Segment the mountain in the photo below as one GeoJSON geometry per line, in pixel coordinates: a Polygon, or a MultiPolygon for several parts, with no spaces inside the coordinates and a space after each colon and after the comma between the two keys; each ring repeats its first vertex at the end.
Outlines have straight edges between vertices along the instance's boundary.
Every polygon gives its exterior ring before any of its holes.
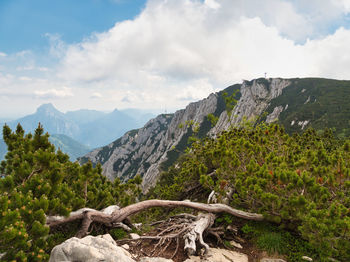
{"type": "Polygon", "coordinates": [[[37,127],[39,122],[42,124],[46,132],[50,134],[64,134],[69,136],[75,138],[79,132],[79,125],[68,118],[67,118],[65,114],[59,111],[50,103],[48,104],[44,104],[39,107],[35,113],[7,123],[11,129],[15,129],[18,123],[20,123],[26,132],[33,132],[37,127]]]}
{"type": "MultiPolygon", "coordinates": [[[[59,134],[52,134],[54,135],[50,135],[49,140],[52,144],[54,144],[56,149],[61,149],[61,151],[69,155],[71,161],[75,161],[77,158],[82,156],[87,153],[92,149],[84,145],[65,135],[59,134]]],[[[0,141],[0,161],[3,160],[7,152],[7,147],[5,143],[1,138],[0,141]]]]}
{"type": "Polygon", "coordinates": [[[109,143],[122,135],[129,130],[142,126],[142,124],[140,124],[133,118],[119,110],[116,109],[112,112],[104,115],[91,122],[86,123],[81,126],[81,132],[79,133],[79,137],[78,141],[86,141],[85,143],[91,147],[95,147],[105,144],[109,143]]]}
{"type": "Polygon", "coordinates": [[[75,161],[77,158],[82,156],[91,150],[92,149],[80,143],[65,135],[59,134],[52,134],[54,135],[50,135],[49,140],[52,144],[54,144],[56,149],[60,149],[63,152],[67,153],[70,157],[70,161],[75,161]]]}
{"type": "Polygon", "coordinates": [[[7,147],[4,141],[2,140],[4,139],[0,139],[0,161],[3,160],[5,155],[7,151],[7,147]]]}
{"type": "Polygon", "coordinates": [[[105,116],[105,113],[100,111],[95,110],[81,109],[79,110],[73,111],[69,111],[65,114],[68,119],[80,125],[82,124],[86,124],[94,121],[105,116]]]}
{"type": "Polygon", "coordinates": [[[155,114],[148,112],[142,111],[144,110],[134,109],[123,109],[125,110],[120,110],[124,113],[130,117],[136,120],[137,123],[141,126],[145,124],[146,122],[156,116],[155,115],[155,114]]]}
{"type": "Polygon", "coordinates": [[[68,136],[82,144],[92,148],[98,147],[107,144],[123,135],[126,132],[131,129],[138,128],[145,124],[145,122],[154,116],[139,110],[127,110],[125,113],[116,109],[110,113],[106,113],[94,110],[87,110],[85,109],[63,113],[59,111],[50,103],[40,106],[35,113],[6,123],[14,130],[19,122],[26,132],[33,132],[40,122],[49,134],[62,134],[68,136]]]}
{"type": "Polygon", "coordinates": [[[248,120],[255,121],[278,122],[284,125],[286,131],[290,133],[302,131],[309,127],[313,127],[317,129],[332,128],[337,135],[343,137],[350,135],[349,121],[350,117],[350,81],[343,81],[317,78],[291,79],[284,79],[278,78],[270,79],[260,78],[231,86],[220,92],[211,95],[207,98],[197,102],[189,104],[186,108],[178,111],[173,114],[162,114],[151,120],[142,128],[130,131],[120,138],[106,146],[96,149],[78,160],[83,163],[89,160],[95,164],[101,162],[103,169],[103,174],[112,180],[118,176],[124,181],[133,177],[137,174],[141,174],[143,178],[143,187],[145,191],[154,185],[161,171],[167,169],[187,147],[189,138],[195,129],[198,129],[197,136],[204,137],[208,135],[213,136],[227,129],[232,125],[237,126],[248,120]],[[235,90],[239,91],[235,96],[237,103],[230,115],[226,110],[226,103],[235,90]],[[213,128],[208,117],[209,113],[218,120],[213,128]],[[195,123],[189,127],[187,123],[195,123]]]}

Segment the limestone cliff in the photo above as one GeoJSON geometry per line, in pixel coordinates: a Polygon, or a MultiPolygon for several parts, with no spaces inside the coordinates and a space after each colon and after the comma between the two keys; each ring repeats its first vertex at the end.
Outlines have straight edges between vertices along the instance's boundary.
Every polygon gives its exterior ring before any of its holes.
{"type": "Polygon", "coordinates": [[[161,163],[167,159],[167,153],[181,143],[187,144],[188,134],[190,130],[180,126],[192,120],[196,123],[202,123],[208,114],[213,113],[217,107],[217,100],[218,94],[211,94],[209,97],[201,101],[189,104],[185,109],[177,111],[173,114],[161,115],[151,120],[141,129],[127,132],[124,136],[112,143],[104,147],[96,149],[88,154],[81,158],[81,163],[90,160],[94,163],[101,163],[103,168],[103,174],[112,180],[116,177],[120,177],[123,181],[133,177],[137,174],[143,175],[143,187],[146,190],[155,183],[156,179],[160,172],[159,169],[161,163]]]}
{"type": "Polygon", "coordinates": [[[221,114],[217,124],[210,132],[212,134],[216,134],[224,130],[227,130],[231,125],[236,126],[240,124],[244,120],[252,120],[256,118],[262,114],[268,106],[271,100],[281,95],[283,89],[289,85],[291,81],[278,78],[273,79],[259,79],[251,81],[246,81],[241,85],[240,92],[241,96],[236,105],[230,118],[225,110],[222,114],[221,114]]]}
{"type": "Polygon", "coordinates": [[[188,144],[188,138],[192,135],[193,127],[187,128],[186,123],[192,120],[198,127],[198,136],[203,137],[208,135],[214,136],[232,126],[237,126],[245,120],[259,119],[270,123],[276,121],[283,124],[287,132],[298,132],[312,126],[316,128],[334,127],[342,132],[350,132],[339,118],[349,119],[350,108],[346,102],[350,96],[350,82],[334,80],[308,78],[304,79],[267,79],[262,78],[250,81],[245,81],[241,84],[233,85],[198,102],[189,104],[185,109],[177,111],[173,114],[161,115],[149,121],[143,128],[127,132],[124,136],[107,146],[96,149],[80,159],[80,163],[90,160],[94,163],[102,163],[103,173],[112,180],[116,177],[126,180],[133,177],[137,174],[143,175],[143,186],[146,191],[155,183],[161,171],[161,168],[165,169],[176,161],[180,153],[184,151],[188,144]],[[239,92],[236,96],[237,102],[230,117],[227,113],[223,93],[233,94],[238,88],[239,92]],[[341,94],[336,100],[343,101],[342,106],[349,109],[339,111],[335,106],[334,97],[341,94]],[[210,113],[219,119],[213,128],[207,117],[210,113]],[[333,100],[329,101],[330,93],[333,100]],[[328,123],[334,123],[331,127],[328,123]]]}

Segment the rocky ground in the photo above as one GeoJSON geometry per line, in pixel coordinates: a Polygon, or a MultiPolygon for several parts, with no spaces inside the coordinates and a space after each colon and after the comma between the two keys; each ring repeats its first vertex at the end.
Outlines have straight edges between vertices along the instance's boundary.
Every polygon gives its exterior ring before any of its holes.
{"type": "MultiPolygon", "coordinates": [[[[268,255],[264,252],[259,250],[247,241],[240,237],[240,243],[234,240],[229,241],[231,247],[224,246],[221,242],[219,245],[214,238],[205,238],[210,247],[208,254],[196,254],[192,256],[188,256],[184,251],[184,240],[178,242],[172,241],[167,245],[160,245],[159,240],[149,240],[141,239],[139,235],[131,233],[129,239],[114,241],[112,237],[108,234],[96,237],[90,236],[81,239],[75,238],[69,239],[60,245],[56,246],[51,253],[50,262],[65,261],[85,261],[89,262],[98,261],[115,262],[113,261],[124,262],[134,262],[138,261],[143,262],[214,262],[280,262],[287,261],[280,257],[268,255]]],[[[153,232],[149,232],[149,237],[153,232]]],[[[203,249],[200,251],[203,253],[203,249]]]]}

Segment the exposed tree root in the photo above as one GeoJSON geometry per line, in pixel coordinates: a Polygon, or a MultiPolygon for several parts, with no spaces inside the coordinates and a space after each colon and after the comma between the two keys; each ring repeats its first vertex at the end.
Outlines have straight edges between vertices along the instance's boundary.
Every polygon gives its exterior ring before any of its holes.
{"type": "Polygon", "coordinates": [[[263,215],[252,213],[234,209],[224,204],[206,204],[188,201],[149,200],[147,200],[120,209],[118,206],[112,206],[100,211],[86,208],[73,212],[67,217],[48,217],[46,222],[48,226],[53,227],[80,220],[82,221],[80,229],[76,235],[78,237],[83,237],[89,233],[89,229],[92,223],[97,223],[111,228],[120,227],[130,232],[130,221],[128,221],[129,216],[135,214],[148,208],[157,207],[185,207],[207,212],[206,214],[201,214],[197,217],[189,214],[181,214],[173,217],[166,221],[161,221],[157,235],[153,236],[142,236],[139,240],[145,239],[158,241],[151,253],[162,253],[168,248],[172,241],[176,241],[177,245],[174,255],[175,256],[178,249],[180,239],[183,238],[185,241],[185,250],[188,255],[193,255],[197,252],[196,241],[205,249],[204,254],[208,252],[209,246],[203,241],[203,233],[206,231],[212,234],[220,241],[220,231],[211,228],[215,220],[215,213],[220,213],[225,212],[237,217],[243,218],[249,220],[263,220],[263,215]]]}

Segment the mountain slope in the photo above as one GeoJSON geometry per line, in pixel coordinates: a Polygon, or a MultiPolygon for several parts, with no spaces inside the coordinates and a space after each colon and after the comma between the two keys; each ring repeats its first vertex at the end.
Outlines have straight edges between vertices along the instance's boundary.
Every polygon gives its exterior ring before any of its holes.
{"type": "Polygon", "coordinates": [[[91,122],[86,123],[81,126],[81,130],[77,139],[79,141],[86,141],[87,146],[95,147],[107,144],[116,139],[120,137],[126,132],[132,129],[142,126],[138,124],[136,120],[130,117],[126,114],[118,110],[114,110],[113,112],[106,114],[98,118],[91,122]]]}
{"type": "Polygon", "coordinates": [[[5,155],[7,151],[7,147],[4,141],[2,140],[4,139],[0,139],[0,161],[3,160],[5,155]]]}
{"type": "Polygon", "coordinates": [[[281,112],[279,116],[279,122],[285,127],[286,131],[290,133],[299,131],[303,128],[310,127],[317,129],[322,129],[326,127],[332,128],[336,135],[342,137],[346,137],[350,136],[350,105],[349,101],[350,97],[350,81],[343,81],[327,79],[313,78],[295,79],[289,86],[285,88],[283,94],[277,98],[273,100],[265,111],[270,114],[277,107],[287,108],[281,112]]]}
{"type": "Polygon", "coordinates": [[[59,149],[70,156],[70,160],[74,162],[77,158],[82,156],[91,150],[92,149],[80,143],[65,135],[59,134],[52,134],[54,135],[50,135],[49,140],[52,144],[54,144],[56,149],[59,149]]]}
{"type": "Polygon", "coordinates": [[[221,92],[212,94],[207,98],[198,102],[189,104],[186,109],[180,110],[171,115],[161,115],[147,123],[143,128],[129,132],[116,141],[104,147],[95,150],[80,159],[81,163],[90,160],[94,163],[101,163],[103,167],[103,173],[111,179],[118,177],[126,180],[140,173],[143,177],[143,186],[145,190],[149,189],[155,182],[161,171],[161,168],[165,169],[172,164],[186,147],[188,143],[188,138],[192,135],[194,127],[186,127],[185,123],[192,120],[199,128],[198,136],[203,137],[209,134],[213,136],[227,129],[232,125],[239,125],[242,121],[260,118],[269,122],[278,121],[285,125],[287,132],[300,131],[309,127],[322,128],[328,127],[335,128],[337,134],[344,135],[349,133],[350,106],[348,102],[350,97],[350,81],[343,81],[323,79],[282,79],[278,78],[272,79],[262,78],[245,82],[227,88],[221,92]],[[223,96],[224,92],[231,94],[238,89],[239,93],[235,96],[238,101],[230,118],[225,109],[225,100],[223,96]],[[209,113],[219,118],[216,124],[212,129],[207,117],[209,113]]]}
{"type": "Polygon", "coordinates": [[[53,105],[49,103],[50,104],[44,104],[39,107],[35,113],[7,123],[11,129],[15,129],[18,123],[20,123],[26,132],[33,132],[37,127],[39,122],[44,126],[45,131],[51,134],[64,134],[69,136],[75,138],[79,132],[79,125],[67,118],[65,114],[57,110],[53,105]]]}
{"type": "MultiPolygon", "coordinates": [[[[54,135],[50,135],[49,140],[52,144],[54,144],[56,149],[61,149],[61,151],[69,155],[71,161],[75,161],[78,157],[80,157],[87,153],[92,149],[84,145],[65,135],[59,134],[52,134],[54,135]]],[[[3,140],[4,139],[0,139],[0,161],[3,160],[7,152],[7,146],[3,140]]]]}
{"type": "Polygon", "coordinates": [[[105,116],[106,113],[100,111],[84,109],[80,109],[80,110],[66,112],[65,116],[70,120],[80,125],[95,121],[96,120],[105,116]]]}
{"type": "Polygon", "coordinates": [[[152,117],[152,115],[144,113],[139,110],[126,110],[126,112],[115,110],[110,113],[106,113],[94,110],[87,110],[85,109],[63,113],[57,110],[51,103],[40,106],[34,114],[28,115],[19,119],[7,122],[11,129],[15,129],[18,123],[20,123],[26,132],[33,132],[37,127],[39,122],[43,125],[44,129],[51,134],[61,134],[66,135],[91,148],[94,148],[111,142],[120,137],[126,132],[131,129],[139,128],[146,123],[146,121],[152,117]]]}

